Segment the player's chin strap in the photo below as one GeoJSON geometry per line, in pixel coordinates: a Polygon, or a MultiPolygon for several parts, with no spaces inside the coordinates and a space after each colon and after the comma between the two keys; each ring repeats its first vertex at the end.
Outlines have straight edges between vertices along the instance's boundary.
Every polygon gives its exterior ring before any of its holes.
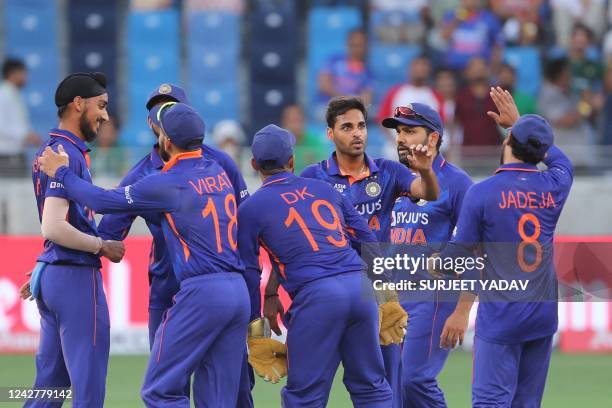
{"type": "Polygon", "coordinates": [[[259,318],[252,321],[248,327],[248,336],[247,341],[249,353],[248,360],[257,375],[261,377],[266,381],[270,381],[274,383],[278,383],[282,377],[287,376],[287,350],[286,345],[276,340],[271,339],[271,332],[269,322],[266,318],[259,318]]]}

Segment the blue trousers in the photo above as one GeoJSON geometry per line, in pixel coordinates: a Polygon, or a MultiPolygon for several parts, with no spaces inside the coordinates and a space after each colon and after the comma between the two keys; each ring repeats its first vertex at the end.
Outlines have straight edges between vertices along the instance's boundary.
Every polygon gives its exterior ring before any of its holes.
{"type": "MultiPolygon", "coordinates": [[[[251,392],[255,383],[255,379],[253,369],[248,363],[248,353],[245,346],[238,398],[237,408],[253,408],[254,404],[251,392]]],[[[194,400],[198,406],[204,406],[207,396],[200,391],[206,391],[206,383],[202,384],[200,380],[205,377],[205,372],[198,367],[194,375],[193,392],[194,400]]],[[[152,349],[156,332],[158,328],[163,321],[165,310],[154,308],[149,308],[149,333],[150,347],[152,349]]],[[[188,377],[185,381],[185,395],[190,396],[190,382],[188,377]]]]}
{"type": "Polygon", "coordinates": [[[185,381],[199,368],[201,375],[198,388],[205,398],[195,400],[197,407],[236,408],[241,375],[244,358],[246,332],[250,311],[249,297],[244,280],[241,275],[234,273],[215,273],[190,278],[181,282],[181,287],[175,298],[175,303],[167,312],[164,321],[157,330],[141,393],[144,402],[147,407],[189,407],[189,397],[184,394],[185,381]]]}
{"type": "Polygon", "coordinates": [[[401,356],[401,349],[399,345],[394,344],[386,346],[381,345],[380,347],[383,358],[383,361],[385,369],[385,377],[391,389],[393,398],[392,408],[397,408],[401,407],[402,399],[402,392],[401,363],[402,365],[401,356]]]}
{"type": "Polygon", "coordinates": [[[456,306],[455,302],[424,301],[402,304],[409,314],[409,321],[407,333],[403,344],[402,355],[402,407],[407,408],[414,408],[427,407],[438,408],[447,407],[444,394],[438,385],[437,378],[443,367],[449,354],[449,350],[439,348],[440,336],[446,320],[456,306]]]}
{"type": "MultiPolygon", "coordinates": [[[[94,267],[59,265],[48,265],[41,275],[41,290],[37,304],[41,317],[41,328],[39,348],[36,357],[36,375],[34,388],[65,387],[72,387],[72,407],[104,407],[105,385],[108,363],[110,336],[109,314],[100,271],[94,267]]],[[[53,408],[62,406],[62,402],[30,401],[23,406],[53,408]]]]}
{"type": "Polygon", "coordinates": [[[341,361],[344,367],[344,383],[355,407],[390,407],[392,403],[392,396],[390,388],[385,378],[385,371],[379,343],[377,306],[371,294],[363,291],[361,283],[362,278],[359,273],[346,273],[340,275],[319,279],[305,285],[293,298],[292,304],[285,317],[287,330],[288,364],[288,375],[287,384],[283,389],[281,395],[283,407],[321,407],[326,406],[334,376],[341,361]]]}
{"type": "Polygon", "coordinates": [[[472,395],[472,401],[473,407],[502,407],[525,408],[537,408],[541,405],[552,348],[552,336],[530,341],[514,344],[500,344],[489,342],[480,338],[476,334],[474,349],[474,361],[472,395]]]}

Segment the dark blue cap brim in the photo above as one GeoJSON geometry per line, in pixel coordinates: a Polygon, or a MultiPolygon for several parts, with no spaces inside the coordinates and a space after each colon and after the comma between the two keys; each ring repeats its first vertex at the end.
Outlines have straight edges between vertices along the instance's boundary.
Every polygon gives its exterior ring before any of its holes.
{"type": "Polygon", "coordinates": [[[423,120],[414,119],[398,118],[387,118],[382,121],[383,127],[393,129],[397,129],[397,127],[401,125],[410,126],[418,126],[425,127],[429,129],[437,131],[437,129],[434,129],[431,124],[423,120]]]}

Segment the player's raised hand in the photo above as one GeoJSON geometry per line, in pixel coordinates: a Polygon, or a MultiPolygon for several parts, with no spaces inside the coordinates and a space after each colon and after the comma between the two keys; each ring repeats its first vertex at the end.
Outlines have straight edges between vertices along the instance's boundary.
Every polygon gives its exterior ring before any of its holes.
{"type": "Polygon", "coordinates": [[[387,301],[379,306],[379,319],[380,329],[379,333],[381,345],[401,344],[405,334],[408,321],[408,315],[397,301],[387,301]]]}
{"type": "Polygon", "coordinates": [[[111,262],[116,263],[120,262],[123,257],[125,253],[125,247],[123,242],[119,241],[109,240],[105,240],[102,245],[99,254],[109,259],[111,262]]]}
{"type": "Polygon", "coordinates": [[[440,348],[451,349],[463,344],[464,336],[467,329],[469,317],[469,313],[465,313],[456,310],[450,314],[445,323],[440,338],[440,348]]]}
{"type": "Polygon", "coordinates": [[[56,172],[60,167],[69,165],[69,157],[64,150],[62,145],[58,145],[58,153],[54,152],[52,148],[48,146],[45,149],[42,155],[38,158],[38,162],[41,170],[50,177],[55,177],[56,172]]]}
{"type": "Polygon", "coordinates": [[[428,147],[428,146],[420,144],[416,145],[412,144],[414,145],[409,146],[409,153],[406,157],[410,164],[411,168],[417,171],[427,170],[431,170],[433,161],[434,160],[433,153],[428,147]]]}
{"type": "Polygon", "coordinates": [[[509,128],[520,118],[520,114],[513,98],[509,91],[504,90],[500,87],[491,87],[490,95],[499,112],[488,111],[487,115],[493,119],[497,124],[504,128],[509,128]]]}

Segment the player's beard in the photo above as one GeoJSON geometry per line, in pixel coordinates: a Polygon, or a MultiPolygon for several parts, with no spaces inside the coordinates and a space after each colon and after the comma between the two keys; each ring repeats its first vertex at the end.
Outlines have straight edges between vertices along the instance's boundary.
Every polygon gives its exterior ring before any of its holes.
{"type": "Polygon", "coordinates": [[[97,131],[95,131],[87,120],[87,109],[85,109],[81,115],[80,118],[79,126],[81,134],[84,136],[86,142],[91,143],[96,139],[97,135],[97,131]]]}
{"type": "Polygon", "coordinates": [[[505,146],[502,146],[500,158],[500,166],[505,164],[504,157],[505,150],[505,146]]]}

